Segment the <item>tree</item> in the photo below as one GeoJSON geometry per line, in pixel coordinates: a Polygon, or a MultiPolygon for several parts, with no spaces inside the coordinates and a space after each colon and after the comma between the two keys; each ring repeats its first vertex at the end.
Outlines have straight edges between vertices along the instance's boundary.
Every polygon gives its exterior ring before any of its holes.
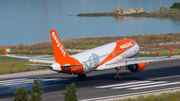
{"type": "Polygon", "coordinates": [[[65,101],[78,101],[76,95],[76,87],[74,82],[71,84],[70,84],[69,88],[67,85],[67,91],[62,93],[65,95],[64,100],[65,101]]]}
{"type": "Polygon", "coordinates": [[[39,85],[39,81],[42,81],[39,79],[34,79],[34,81],[35,85],[31,85],[33,89],[31,92],[31,97],[30,101],[38,101],[42,100],[41,94],[45,91],[41,90],[40,91],[41,87],[39,85]]]}
{"type": "Polygon", "coordinates": [[[28,101],[28,93],[26,89],[24,88],[26,87],[19,87],[16,92],[15,90],[14,93],[15,96],[13,100],[16,101],[28,101]]]}
{"type": "Polygon", "coordinates": [[[175,3],[169,8],[174,9],[172,8],[179,9],[180,11],[180,3],[175,3]]]}

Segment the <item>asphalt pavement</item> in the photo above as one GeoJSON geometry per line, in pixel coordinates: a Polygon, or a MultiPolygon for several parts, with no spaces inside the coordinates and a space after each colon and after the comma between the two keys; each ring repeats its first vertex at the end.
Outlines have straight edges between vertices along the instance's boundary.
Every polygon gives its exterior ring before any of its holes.
{"type": "Polygon", "coordinates": [[[113,80],[113,74],[117,73],[116,72],[115,69],[110,69],[102,71],[95,71],[87,74],[87,79],[84,81],[80,81],[77,79],[77,75],[71,75],[59,73],[56,73],[48,70],[38,72],[39,71],[29,73],[29,72],[18,74],[9,74],[12,76],[5,75],[7,76],[0,76],[0,100],[3,101],[12,101],[14,92],[18,87],[25,86],[29,93],[32,90],[31,85],[32,84],[34,79],[39,78],[43,80],[40,82],[42,89],[44,92],[42,95],[43,101],[62,101],[64,100],[64,96],[63,92],[67,91],[66,90],[67,85],[72,84],[70,83],[75,82],[77,90],[77,92],[76,92],[78,100],[88,101],[97,100],[112,100],[117,98],[126,96],[130,97],[134,95],[159,92],[160,91],[176,90],[180,89],[180,60],[177,56],[176,58],[164,60],[165,61],[158,61],[150,63],[144,70],[136,73],[132,73],[124,68],[123,67],[120,71],[121,76],[122,74],[122,79],[121,81],[117,81],[113,80]]]}

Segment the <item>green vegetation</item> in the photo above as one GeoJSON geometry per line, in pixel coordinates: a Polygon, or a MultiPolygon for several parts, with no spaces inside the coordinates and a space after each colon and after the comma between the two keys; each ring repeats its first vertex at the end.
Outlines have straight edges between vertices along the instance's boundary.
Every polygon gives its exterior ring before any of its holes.
{"type": "Polygon", "coordinates": [[[120,100],[122,99],[116,100],[112,100],[115,101],[180,101],[180,92],[177,92],[173,93],[165,93],[155,96],[157,95],[150,95],[146,97],[143,96],[139,96],[135,99],[128,98],[126,99],[120,100]]]}
{"type": "MultiPolygon", "coordinates": [[[[124,36],[106,37],[92,37],[86,38],[66,39],[62,40],[62,42],[66,49],[77,50],[85,50],[94,48],[108,43],[120,40],[126,38],[133,39],[140,45],[141,49],[141,51],[152,52],[156,52],[164,50],[169,50],[168,46],[168,42],[172,44],[172,50],[180,48],[179,46],[180,38],[180,33],[174,33],[176,34],[170,33],[167,34],[156,34],[158,35],[152,34],[136,35],[128,36],[124,36]],[[157,48],[158,46],[158,50],[157,48]]],[[[11,53],[9,54],[17,54],[33,56],[36,55],[48,55],[52,56],[54,54],[53,52],[52,43],[49,41],[45,41],[47,42],[42,42],[36,43],[29,45],[25,45],[21,44],[17,46],[9,46],[10,50],[11,48],[11,53]]],[[[67,52],[71,55],[78,52],[79,51],[71,51],[67,50],[67,52]]],[[[4,52],[1,46],[0,49],[0,54],[4,56],[4,52]]]]}
{"type": "MultiPolygon", "coordinates": [[[[125,38],[129,39],[133,39],[139,44],[141,52],[137,55],[137,57],[156,56],[163,56],[168,55],[170,54],[168,45],[171,44],[171,45],[174,55],[180,55],[180,33],[170,33],[166,34],[156,34],[158,35],[153,34],[135,35],[129,36],[125,36],[105,37],[92,37],[86,38],[68,39],[61,40],[64,45],[66,49],[76,50],[85,50],[94,48],[108,43],[120,40],[125,38]]],[[[21,44],[17,46],[9,46],[10,50],[11,48],[11,53],[9,54],[27,55],[31,56],[40,55],[48,55],[52,57],[54,53],[53,52],[52,43],[49,41],[45,42],[41,42],[28,45],[25,45],[21,44]]],[[[0,74],[11,73],[22,72],[36,70],[43,69],[47,69],[47,67],[28,66],[24,66],[24,64],[32,64],[32,62],[28,62],[28,60],[23,59],[19,59],[2,56],[0,56],[0,74]]],[[[69,51],[67,52],[71,55],[80,52],[78,51],[69,51]]],[[[0,54],[4,56],[4,52],[1,46],[0,48],[0,54]]]]}
{"type": "Polygon", "coordinates": [[[41,95],[44,91],[39,89],[41,89],[41,88],[39,84],[39,81],[42,81],[39,79],[34,79],[34,81],[35,85],[31,85],[33,89],[33,91],[31,91],[31,99],[28,101],[41,101],[42,99],[41,95]]]}
{"type": "Polygon", "coordinates": [[[78,101],[76,95],[76,87],[74,82],[71,84],[70,84],[69,88],[67,85],[67,91],[62,93],[65,95],[64,100],[65,101],[78,101]]]}
{"type": "Polygon", "coordinates": [[[16,90],[18,91],[14,91],[14,96],[15,96],[13,100],[16,101],[28,101],[28,93],[26,89],[24,88],[26,87],[21,87],[16,90]]]}
{"type": "MultiPolygon", "coordinates": [[[[35,55],[42,54],[46,55],[45,54],[47,55],[50,54],[50,55],[53,54],[52,51],[52,45],[50,41],[45,41],[47,42],[43,41],[45,42],[34,43],[30,45],[18,44],[20,45],[14,46],[9,46],[8,48],[12,49],[11,50],[11,54],[20,54],[18,53],[28,55],[32,55],[37,54],[35,55]]],[[[4,51],[2,47],[0,50],[0,54],[4,54],[4,51]]]]}
{"type": "Polygon", "coordinates": [[[22,59],[11,58],[9,57],[0,56],[0,74],[12,73],[21,72],[29,71],[43,69],[47,69],[47,67],[43,67],[31,66],[26,66],[23,64],[27,64],[29,63],[28,60],[22,59]]]}
{"type": "Polygon", "coordinates": [[[180,2],[176,3],[175,3],[169,8],[174,9],[179,9],[180,11],[180,2]]]}
{"type": "Polygon", "coordinates": [[[156,15],[161,14],[163,14],[163,16],[173,16],[171,15],[167,15],[170,14],[180,14],[180,9],[175,8],[169,9],[168,9],[164,7],[160,7],[160,9],[153,12],[151,13],[154,14],[158,14],[156,15]]]}
{"type": "MultiPolygon", "coordinates": [[[[42,99],[41,95],[44,91],[39,89],[41,89],[41,88],[39,84],[39,81],[42,81],[39,79],[34,79],[34,81],[35,85],[31,85],[33,89],[32,88],[31,95],[31,99],[29,99],[29,101],[41,101],[42,99]]],[[[14,93],[15,96],[13,100],[16,101],[28,101],[28,97],[28,93],[25,87],[19,87],[16,92],[15,90],[14,93]]]]}

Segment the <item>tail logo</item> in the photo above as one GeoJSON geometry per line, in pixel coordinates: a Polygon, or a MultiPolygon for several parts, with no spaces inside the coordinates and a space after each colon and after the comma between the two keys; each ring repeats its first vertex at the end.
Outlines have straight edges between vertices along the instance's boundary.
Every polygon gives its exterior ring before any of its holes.
{"type": "Polygon", "coordinates": [[[56,32],[52,32],[52,35],[57,45],[57,46],[61,51],[61,52],[65,58],[66,53],[64,49],[63,50],[63,46],[60,42],[58,38],[55,33],[56,32]]]}

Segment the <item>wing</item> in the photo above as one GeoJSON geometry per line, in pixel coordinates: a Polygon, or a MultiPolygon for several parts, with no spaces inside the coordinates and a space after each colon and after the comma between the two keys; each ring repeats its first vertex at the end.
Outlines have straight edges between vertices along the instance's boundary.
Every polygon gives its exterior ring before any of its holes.
{"type": "Polygon", "coordinates": [[[55,58],[53,57],[38,57],[26,56],[22,56],[10,55],[8,54],[4,46],[2,45],[3,48],[6,55],[6,56],[16,58],[29,59],[29,61],[34,62],[47,63],[55,63],[55,58]]]}
{"type": "Polygon", "coordinates": [[[170,45],[169,43],[170,55],[171,56],[164,56],[156,57],[152,57],[138,58],[133,58],[119,59],[114,60],[111,62],[107,64],[106,65],[106,69],[112,68],[120,66],[125,66],[133,64],[142,63],[146,63],[151,62],[157,59],[168,58],[169,58],[173,55],[172,50],[170,45]]]}
{"type": "Polygon", "coordinates": [[[106,67],[107,69],[116,67],[121,66],[125,66],[133,64],[142,63],[146,62],[144,63],[146,63],[154,61],[156,59],[166,58],[170,58],[172,56],[163,56],[161,57],[153,57],[139,58],[131,58],[121,59],[117,59],[107,64],[106,63],[106,67]]]}

